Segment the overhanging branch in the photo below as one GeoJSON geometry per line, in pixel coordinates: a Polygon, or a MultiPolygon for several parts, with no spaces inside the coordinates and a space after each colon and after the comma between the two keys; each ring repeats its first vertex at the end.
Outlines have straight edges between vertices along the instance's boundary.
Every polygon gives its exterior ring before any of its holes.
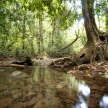
{"type": "Polygon", "coordinates": [[[60,50],[58,51],[60,52],[65,49],[69,47],[75,43],[79,37],[79,29],[78,31],[78,35],[75,30],[76,37],[73,42],[66,46],[60,50]]]}

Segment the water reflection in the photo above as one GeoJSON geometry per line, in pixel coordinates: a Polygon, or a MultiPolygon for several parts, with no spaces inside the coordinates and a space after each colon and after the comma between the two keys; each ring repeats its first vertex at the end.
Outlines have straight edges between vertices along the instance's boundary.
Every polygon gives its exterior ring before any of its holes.
{"type": "Polygon", "coordinates": [[[89,98],[90,94],[90,87],[88,85],[84,84],[80,84],[79,87],[78,91],[80,94],[81,95],[87,98],[89,98]]]}
{"type": "MultiPolygon", "coordinates": [[[[59,101],[59,108],[62,103],[65,103],[65,106],[64,107],[62,106],[64,108],[71,108],[72,106],[75,107],[75,104],[76,104],[76,108],[80,108],[79,105],[82,107],[85,103],[85,106],[88,106],[87,103],[88,105],[87,101],[85,102],[82,96],[84,95],[85,97],[89,97],[90,93],[90,89],[86,84],[85,86],[85,82],[77,79],[73,76],[71,74],[67,74],[62,72],[58,72],[55,70],[53,70],[49,68],[35,68],[35,69],[32,74],[33,78],[34,81],[38,83],[39,83],[40,87],[39,93],[40,91],[43,95],[42,91],[43,93],[43,90],[41,90],[46,87],[41,87],[41,85],[45,86],[46,85],[47,87],[48,88],[44,89],[44,93],[47,99],[48,94],[49,96],[53,96],[52,97],[54,100],[56,96],[58,101],[59,99],[60,103],[59,101]],[[54,95],[51,95],[52,93],[54,95]],[[78,95],[80,94],[81,96],[78,95]],[[77,104],[75,103],[78,103],[79,104],[77,104]]],[[[58,106],[54,107],[56,108],[58,106]]]]}
{"type": "Polygon", "coordinates": [[[88,105],[84,98],[85,97],[79,96],[79,101],[77,102],[75,107],[73,108],[88,108],[88,105]]]}
{"type": "MultiPolygon", "coordinates": [[[[75,89],[78,93],[78,91],[79,85],[81,90],[81,87],[83,87],[85,86],[82,86],[85,82],[80,80],[76,80],[75,76],[70,75],[72,74],[67,74],[62,72],[58,72],[55,70],[50,69],[52,68],[43,68],[45,67],[41,68],[43,67],[39,68],[40,67],[36,68],[35,68],[32,73],[33,79],[35,82],[39,82],[42,83],[40,82],[48,83],[50,87],[51,86],[54,86],[56,88],[61,88],[67,86],[68,86],[68,88],[72,89],[70,90],[75,89]]],[[[87,87],[87,85],[85,88],[88,90],[87,87]]],[[[83,94],[83,91],[82,92],[83,94]]]]}
{"type": "Polygon", "coordinates": [[[108,95],[104,95],[101,100],[100,103],[100,108],[108,108],[108,95]]]}
{"type": "Polygon", "coordinates": [[[90,91],[90,87],[88,85],[84,84],[79,84],[79,86],[78,90],[79,96],[78,95],[79,99],[78,102],[77,102],[75,107],[73,108],[88,108],[89,101],[90,91]]]}
{"type": "MultiPolygon", "coordinates": [[[[13,108],[56,108],[87,108],[89,107],[89,103],[90,89],[88,85],[86,85],[84,81],[77,79],[71,74],[68,74],[61,72],[55,70],[47,67],[48,68],[41,67],[37,67],[32,70],[31,71],[31,75],[29,75],[25,79],[24,75],[22,79],[21,75],[19,80],[19,77],[13,78],[14,77],[9,77],[11,74],[14,76],[17,76],[16,72],[19,73],[19,71],[14,69],[3,69],[4,71],[0,73],[0,108],[8,108],[6,107],[13,108]],[[13,75],[13,72],[15,72],[15,74],[13,75]]],[[[107,108],[108,103],[107,102],[106,100],[108,100],[108,96],[105,95],[102,99],[100,103],[100,106],[103,108],[107,108]]]]}

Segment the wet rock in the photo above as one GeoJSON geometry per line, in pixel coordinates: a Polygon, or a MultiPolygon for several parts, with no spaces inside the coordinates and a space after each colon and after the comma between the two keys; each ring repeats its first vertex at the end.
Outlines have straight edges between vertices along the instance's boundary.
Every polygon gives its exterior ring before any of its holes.
{"type": "Polygon", "coordinates": [[[51,102],[51,106],[57,106],[55,108],[59,107],[61,104],[61,102],[59,98],[58,97],[54,97],[52,101],[51,102]]]}
{"type": "Polygon", "coordinates": [[[7,78],[6,80],[5,78],[5,82],[6,86],[7,84],[11,84],[12,83],[12,79],[11,78],[7,78]]]}
{"type": "Polygon", "coordinates": [[[12,98],[4,98],[6,99],[2,99],[0,102],[0,108],[6,108],[10,106],[12,104],[13,100],[12,98]]]}
{"type": "Polygon", "coordinates": [[[8,88],[7,85],[1,84],[0,85],[0,91],[3,91],[7,89],[8,88]]]}
{"type": "MultiPolygon", "coordinates": [[[[49,108],[61,108],[59,106],[54,105],[50,105],[49,108]]],[[[63,107],[62,108],[66,108],[64,107],[63,107]]]]}
{"type": "Polygon", "coordinates": [[[4,93],[0,93],[0,98],[3,94],[4,93]]]}
{"type": "Polygon", "coordinates": [[[8,94],[8,90],[4,90],[6,91],[3,91],[1,97],[2,95],[7,96],[8,94]]]}
{"type": "Polygon", "coordinates": [[[38,100],[38,101],[34,106],[33,108],[48,108],[49,104],[49,101],[46,99],[41,99],[43,100],[38,100]]]}
{"type": "MultiPolygon", "coordinates": [[[[95,101],[92,99],[90,99],[89,102],[89,107],[91,108],[95,108],[96,107],[96,103],[97,103],[95,99],[95,101]]],[[[98,106],[97,108],[99,108],[98,106]]],[[[99,103],[98,102],[98,104],[99,104],[99,103]]]]}
{"type": "Polygon", "coordinates": [[[94,97],[96,98],[94,99],[99,99],[100,96],[102,96],[98,93],[94,93],[93,96],[94,97]]]}
{"type": "Polygon", "coordinates": [[[97,90],[98,88],[98,86],[96,85],[94,85],[90,87],[92,91],[93,90],[97,90]]]}
{"type": "Polygon", "coordinates": [[[24,83],[26,82],[23,81],[19,82],[19,85],[23,86],[22,87],[26,84],[24,83]]]}
{"type": "MultiPolygon", "coordinates": [[[[68,99],[66,99],[64,100],[66,104],[68,104],[72,103],[72,100],[68,99]]],[[[73,103],[74,103],[74,102],[73,101],[73,103]]]]}
{"type": "Polygon", "coordinates": [[[42,93],[39,93],[37,96],[37,98],[41,99],[44,98],[42,93]]]}
{"type": "Polygon", "coordinates": [[[39,99],[38,97],[34,97],[28,102],[27,107],[34,106],[32,105],[36,104],[39,99]]]}
{"type": "Polygon", "coordinates": [[[67,85],[66,84],[65,82],[61,82],[57,84],[57,88],[62,88],[67,85]]]}
{"type": "Polygon", "coordinates": [[[12,95],[12,96],[20,91],[16,89],[17,90],[12,90],[8,92],[8,95],[12,95]]]}
{"type": "Polygon", "coordinates": [[[44,97],[46,96],[46,90],[45,89],[41,89],[40,92],[40,94],[41,92],[44,97]]]}
{"type": "Polygon", "coordinates": [[[10,77],[15,78],[25,78],[29,76],[25,73],[20,71],[15,70],[17,71],[15,71],[12,73],[11,73],[10,77]]]}
{"type": "Polygon", "coordinates": [[[45,94],[46,99],[50,100],[48,101],[54,100],[52,99],[56,96],[55,95],[54,93],[50,94],[52,93],[48,94],[45,94]]]}
{"type": "Polygon", "coordinates": [[[62,76],[59,76],[57,79],[57,80],[61,81],[66,77],[62,76]]]}
{"type": "Polygon", "coordinates": [[[11,107],[13,108],[25,108],[27,105],[27,103],[19,102],[18,102],[11,107]]]}
{"type": "Polygon", "coordinates": [[[22,93],[21,92],[17,92],[19,93],[13,94],[13,96],[14,100],[18,99],[22,97],[22,93]]]}
{"type": "Polygon", "coordinates": [[[4,69],[0,68],[0,73],[4,71],[4,69]]]}
{"type": "Polygon", "coordinates": [[[0,77],[0,84],[4,83],[5,81],[3,77],[0,77]]]}
{"type": "Polygon", "coordinates": [[[65,88],[58,88],[60,89],[56,89],[56,95],[59,96],[65,97],[65,96],[69,94],[68,90],[65,88]]]}
{"type": "MultiPolygon", "coordinates": [[[[78,96],[77,98],[76,94],[70,94],[64,97],[64,99],[65,103],[69,105],[75,105],[78,101],[78,96]]],[[[69,108],[71,108],[70,106],[69,108]]]]}
{"type": "Polygon", "coordinates": [[[24,96],[28,93],[26,91],[22,91],[22,95],[24,96]]]}
{"type": "Polygon", "coordinates": [[[54,91],[56,87],[55,83],[51,83],[53,84],[49,84],[48,87],[49,90],[54,91]]]}
{"type": "Polygon", "coordinates": [[[45,83],[41,83],[40,86],[41,88],[45,88],[49,86],[45,83]]]}
{"type": "Polygon", "coordinates": [[[10,84],[13,86],[17,85],[18,83],[15,81],[14,81],[10,84]]]}
{"type": "MultiPolygon", "coordinates": [[[[51,105],[47,108],[60,108],[59,106],[53,105],[51,105]]],[[[62,108],[63,108],[65,107],[61,107],[62,108]]]]}
{"type": "Polygon", "coordinates": [[[40,86],[40,92],[43,93],[45,92],[46,94],[46,90],[48,86],[48,85],[44,83],[41,83],[40,86]]]}
{"type": "Polygon", "coordinates": [[[27,78],[27,82],[33,84],[34,82],[33,78],[32,77],[28,77],[30,78],[27,78]]]}
{"type": "Polygon", "coordinates": [[[33,89],[35,92],[39,92],[40,90],[39,86],[35,85],[37,86],[33,85],[33,89]]]}
{"type": "Polygon", "coordinates": [[[26,94],[23,96],[23,97],[22,101],[27,100],[29,100],[37,95],[35,92],[30,92],[26,94]]]}
{"type": "Polygon", "coordinates": [[[21,89],[23,87],[20,85],[13,85],[15,86],[11,86],[11,88],[16,89],[21,89]]]}
{"type": "Polygon", "coordinates": [[[30,84],[28,85],[27,85],[23,87],[23,91],[30,91],[28,90],[32,89],[32,85],[30,84]]]}

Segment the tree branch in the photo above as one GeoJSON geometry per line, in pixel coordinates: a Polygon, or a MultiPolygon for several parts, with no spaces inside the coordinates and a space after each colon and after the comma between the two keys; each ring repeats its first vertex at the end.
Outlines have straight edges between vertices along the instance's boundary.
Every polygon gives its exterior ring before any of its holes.
{"type": "Polygon", "coordinates": [[[58,51],[60,52],[65,49],[69,47],[75,43],[79,37],[79,29],[78,31],[78,35],[75,30],[76,37],[74,41],[60,50],[58,51]]]}

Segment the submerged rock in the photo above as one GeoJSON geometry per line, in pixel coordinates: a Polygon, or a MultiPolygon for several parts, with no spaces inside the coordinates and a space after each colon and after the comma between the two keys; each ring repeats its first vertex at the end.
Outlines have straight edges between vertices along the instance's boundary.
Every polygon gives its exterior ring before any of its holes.
{"type": "Polygon", "coordinates": [[[33,108],[47,108],[49,105],[49,101],[47,99],[44,99],[40,100],[35,104],[33,108]]]}
{"type": "Polygon", "coordinates": [[[29,107],[35,105],[39,99],[38,97],[34,97],[29,101],[28,102],[27,107],[29,107]]]}
{"type": "Polygon", "coordinates": [[[6,90],[7,88],[7,86],[3,84],[0,84],[0,92],[6,90]]]}
{"type": "Polygon", "coordinates": [[[11,73],[10,77],[15,78],[25,78],[29,76],[25,73],[20,71],[15,70],[17,71],[15,71],[12,73],[11,73]]]}
{"type": "Polygon", "coordinates": [[[62,82],[58,83],[56,88],[62,88],[67,85],[66,84],[65,82],[62,82]]]}
{"type": "Polygon", "coordinates": [[[25,92],[30,91],[32,89],[32,85],[30,84],[27,85],[22,88],[22,90],[25,92]]]}
{"type": "Polygon", "coordinates": [[[6,108],[10,106],[12,104],[13,100],[12,98],[7,98],[0,100],[0,108],[6,108]]]}
{"type": "Polygon", "coordinates": [[[27,105],[26,101],[25,103],[22,102],[18,102],[11,107],[13,108],[25,108],[27,105]]]}

